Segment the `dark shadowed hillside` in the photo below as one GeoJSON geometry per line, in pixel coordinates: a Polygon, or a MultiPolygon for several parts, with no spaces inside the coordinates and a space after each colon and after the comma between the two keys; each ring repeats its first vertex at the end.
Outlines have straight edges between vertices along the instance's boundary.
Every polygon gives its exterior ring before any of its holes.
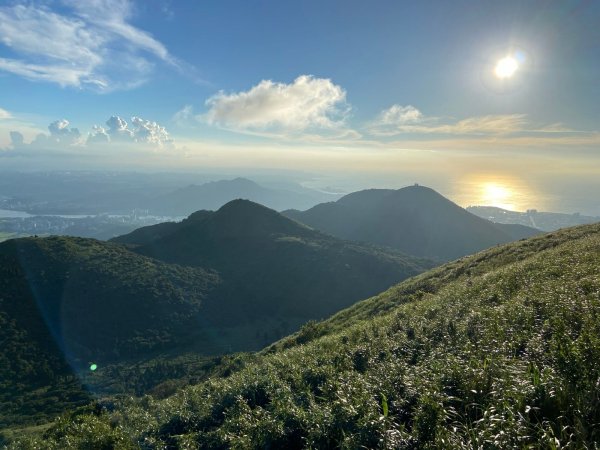
{"type": "MultiPolygon", "coordinates": [[[[235,327],[242,322],[260,336],[271,333],[270,320],[275,320],[280,328],[288,331],[309,319],[325,317],[359,299],[372,295],[398,281],[431,267],[431,262],[410,257],[394,251],[340,240],[317,232],[265,207],[246,200],[234,200],[213,213],[198,212],[182,222],[162,228],[150,227],[116,239],[120,242],[129,243],[136,252],[167,262],[188,266],[209,267],[217,271],[223,282],[216,288],[212,298],[218,299],[205,304],[221,328],[235,327]],[[147,240],[149,235],[157,236],[155,240],[147,240]]],[[[257,338],[247,335],[244,339],[245,348],[257,338]]],[[[236,338],[223,336],[221,343],[236,338]]]]}
{"type": "Polygon", "coordinates": [[[537,230],[525,227],[500,226],[469,213],[428,187],[412,186],[397,190],[375,189],[356,192],[345,196],[336,202],[324,203],[305,211],[284,211],[285,215],[319,230],[341,238],[389,246],[411,255],[449,260],[493,246],[537,234],[537,230]]]}

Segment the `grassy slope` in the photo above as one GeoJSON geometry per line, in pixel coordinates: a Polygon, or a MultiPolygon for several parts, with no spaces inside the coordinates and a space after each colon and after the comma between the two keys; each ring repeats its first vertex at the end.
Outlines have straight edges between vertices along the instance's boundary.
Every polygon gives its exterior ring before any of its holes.
{"type": "MultiPolygon", "coordinates": [[[[165,444],[175,447],[236,448],[364,447],[411,448],[537,448],[591,448],[600,438],[600,365],[600,225],[570,229],[486,251],[430,271],[340,313],[324,323],[307,325],[301,332],[281,342],[230,375],[183,389],[174,396],[160,402],[149,397],[95,406],[95,410],[62,419],[45,436],[44,447],[117,445],[121,448],[161,448],[165,444]]],[[[27,448],[31,441],[23,439],[14,448],[27,448]]]]}

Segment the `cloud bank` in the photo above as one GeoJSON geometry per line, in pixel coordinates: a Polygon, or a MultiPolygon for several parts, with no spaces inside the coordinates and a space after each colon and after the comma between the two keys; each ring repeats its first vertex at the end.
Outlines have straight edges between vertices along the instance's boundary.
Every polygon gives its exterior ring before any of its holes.
{"type": "Polygon", "coordinates": [[[345,90],[328,79],[316,78],[309,75],[301,75],[292,82],[288,84],[264,80],[249,90],[230,94],[220,92],[206,100],[208,111],[202,118],[209,124],[235,130],[273,130],[287,132],[297,132],[309,129],[334,129],[342,126],[348,110],[345,90]]]}
{"type": "Polygon", "coordinates": [[[80,146],[85,142],[77,128],[69,128],[69,121],[65,119],[55,121],[48,125],[49,134],[41,133],[36,136],[30,143],[26,143],[23,134],[18,131],[12,131],[9,133],[10,137],[10,148],[13,150],[28,150],[35,149],[54,150],[80,146]]]}
{"type": "Polygon", "coordinates": [[[0,7],[0,43],[16,56],[0,58],[0,71],[4,71],[35,81],[43,81],[71,87],[82,88],[90,87],[99,90],[110,90],[138,85],[149,75],[156,60],[172,64],[177,63],[164,46],[150,35],[128,23],[132,13],[131,3],[126,0],[91,0],[87,1],[63,0],[60,12],[54,11],[45,3],[18,2],[12,5],[0,7]]]}
{"type": "Polygon", "coordinates": [[[162,126],[155,122],[136,117],[131,117],[131,124],[128,124],[125,119],[118,116],[111,116],[106,122],[107,129],[99,125],[94,125],[91,132],[88,135],[87,142],[92,144],[97,143],[119,142],[145,144],[149,144],[156,147],[164,147],[169,145],[173,142],[164,126],[162,126]]]}
{"type": "Polygon", "coordinates": [[[105,149],[112,146],[125,147],[123,146],[154,149],[161,148],[171,148],[173,141],[165,128],[157,123],[137,117],[132,117],[130,123],[118,116],[112,116],[106,122],[106,127],[94,125],[91,131],[84,135],[76,128],[69,128],[70,122],[65,119],[57,120],[48,125],[48,133],[39,133],[31,142],[27,143],[22,133],[18,131],[10,131],[10,145],[3,153],[10,156],[16,154],[54,151],[67,152],[97,148],[105,149]]]}

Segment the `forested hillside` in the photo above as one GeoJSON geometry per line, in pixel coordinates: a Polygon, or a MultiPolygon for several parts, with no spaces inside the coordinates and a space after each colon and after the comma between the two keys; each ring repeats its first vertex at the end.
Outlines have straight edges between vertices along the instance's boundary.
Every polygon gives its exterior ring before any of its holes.
{"type": "MultiPolygon", "coordinates": [[[[215,290],[213,297],[218,298],[218,302],[207,302],[211,316],[220,321],[220,326],[226,328],[243,322],[268,334],[271,326],[289,331],[308,320],[324,318],[357,301],[381,291],[401,280],[417,274],[434,265],[431,261],[406,255],[391,249],[341,240],[318,232],[285,217],[273,210],[246,200],[234,200],[215,212],[199,211],[180,223],[161,228],[157,226],[144,228],[114,240],[130,244],[133,251],[165,262],[194,267],[209,267],[217,271],[223,281],[215,290]],[[269,320],[275,320],[278,324],[269,325],[269,320]]],[[[242,347],[233,340],[230,344],[235,348],[247,350],[252,348],[242,347]]],[[[244,342],[255,337],[245,335],[244,342]]],[[[227,336],[222,336],[222,342],[227,342],[227,336]]]]}
{"type": "Polygon", "coordinates": [[[64,404],[87,398],[75,376],[78,371],[85,370],[93,363],[101,367],[104,363],[141,358],[172,347],[190,345],[198,335],[193,322],[208,291],[219,282],[217,276],[201,269],[170,266],[130,252],[118,245],[82,238],[55,237],[51,238],[27,238],[3,242],[0,247],[0,340],[1,420],[15,409],[21,416],[35,418],[36,412],[60,411],[64,404]],[[26,406],[28,401],[32,403],[30,412],[26,406]]]}

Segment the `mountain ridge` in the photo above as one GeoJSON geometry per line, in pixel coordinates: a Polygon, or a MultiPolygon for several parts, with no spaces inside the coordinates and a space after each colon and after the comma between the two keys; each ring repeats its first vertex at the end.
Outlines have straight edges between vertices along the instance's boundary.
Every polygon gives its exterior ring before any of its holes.
{"type": "Polygon", "coordinates": [[[289,298],[288,303],[311,304],[326,316],[337,309],[346,296],[357,299],[368,292],[376,293],[370,286],[376,284],[382,286],[377,280],[387,280],[383,283],[389,283],[400,274],[413,274],[419,271],[419,264],[432,266],[430,262],[405,255],[395,251],[340,240],[321,233],[254,202],[238,199],[228,203],[215,212],[203,214],[203,219],[196,222],[183,222],[156,240],[134,248],[138,253],[170,263],[193,266],[214,268],[226,279],[244,278],[244,285],[236,284],[234,291],[219,291],[228,303],[243,294],[263,305],[280,303],[276,299],[282,296],[289,298]],[[300,274],[316,281],[302,287],[304,303],[286,282],[298,283],[300,274]],[[343,279],[352,274],[355,293],[350,294],[343,279]],[[319,306],[319,298],[326,298],[336,307],[319,306]],[[252,292],[265,292],[260,300],[252,292]],[[329,278],[327,283],[315,282],[329,278]]]}
{"type": "Polygon", "coordinates": [[[422,186],[409,186],[398,190],[380,189],[370,189],[346,195],[336,202],[323,203],[303,212],[290,210],[282,212],[287,216],[314,228],[342,238],[388,246],[412,255],[449,260],[493,246],[533,235],[537,230],[513,227],[500,227],[468,212],[430,188],[422,186]]]}

